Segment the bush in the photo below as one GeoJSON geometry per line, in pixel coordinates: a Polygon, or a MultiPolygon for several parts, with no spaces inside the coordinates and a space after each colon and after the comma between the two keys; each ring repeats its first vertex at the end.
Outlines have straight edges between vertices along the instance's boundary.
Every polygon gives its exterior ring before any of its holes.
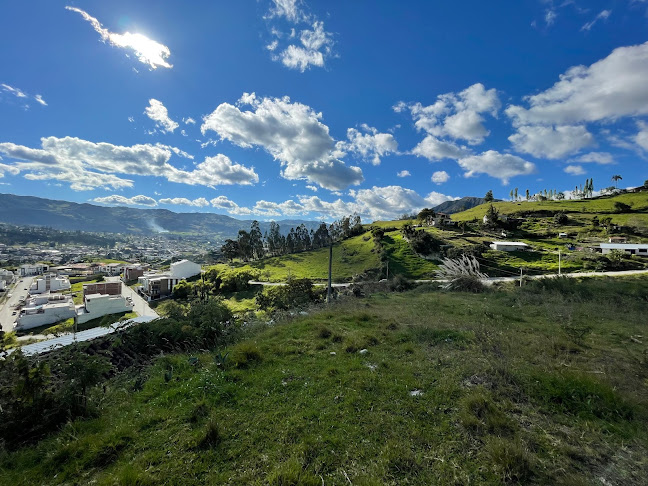
{"type": "Polygon", "coordinates": [[[251,280],[256,280],[260,277],[260,272],[247,269],[236,269],[223,272],[223,274],[219,277],[222,279],[221,286],[222,291],[227,292],[235,292],[249,290],[250,286],[248,282],[251,280]]]}
{"type": "Polygon", "coordinates": [[[617,200],[614,204],[615,211],[619,213],[623,213],[630,212],[631,208],[631,206],[627,204],[623,203],[617,200]]]}
{"type": "Polygon", "coordinates": [[[563,212],[559,212],[554,215],[553,220],[554,224],[558,226],[562,226],[567,224],[569,220],[568,216],[563,212]]]}
{"type": "Polygon", "coordinates": [[[253,343],[249,342],[245,342],[238,345],[232,350],[231,357],[231,362],[234,367],[241,368],[248,368],[254,364],[259,363],[263,360],[262,354],[259,348],[253,343]]]}
{"type": "Polygon", "coordinates": [[[257,305],[264,310],[271,309],[285,310],[295,308],[303,307],[322,298],[322,291],[318,292],[314,290],[312,282],[308,279],[292,279],[284,286],[271,287],[267,288],[261,293],[257,294],[256,301],[257,305]]]}

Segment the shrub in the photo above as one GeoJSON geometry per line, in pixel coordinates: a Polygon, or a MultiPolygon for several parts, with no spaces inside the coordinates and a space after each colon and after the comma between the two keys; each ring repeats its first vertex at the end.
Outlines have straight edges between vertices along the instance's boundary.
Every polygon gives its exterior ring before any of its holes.
{"type": "Polygon", "coordinates": [[[292,279],[284,286],[272,287],[266,288],[262,293],[257,294],[256,301],[259,308],[266,310],[271,308],[280,310],[284,310],[301,307],[305,306],[322,298],[322,293],[314,290],[312,282],[308,279],[292,279]]]}
{"type": "Polygon", "coordinates": [[[463,255],[461,258],[455,259],[445,258],[436,273],[437,278],[450,280],[445,284],[441,286],[445,289],[450,290],[477,292],[482,292],[485,288],[482,280],[488,276],[480,272],[480,266],[476,258],[463,255]]]}
{"type": "Polygon", "coordinates": [[[207,422],[205,426],[203,435],[198,443],[198,447],[205,449],[214,447],[220,443],[222,439],[222,437],[218,423],[213,416],[207,422]]]}
{"type": "Polygon", "coordinates": [[[619,213],[623,213],[630,212],[631,208],[631,206],[627,204],[623,203],[617,200],[614,204],[615,211],[619,213]]]}
{"type": "Polygon", "coordinates": [[[247,368],[263,360],[262,354],[259,348],[253,343],[247,341],[236,346],[231,353],[231,363],[238,368],[247,368]]]}
{"type": "Polygon", "coordinates": [[[249,281],[258,279],[260,275],[260,272],[247,269],[235,269],[226,271],[220,276],[222,280],[221,285],[222,292],[235,292],[247,290],[250,288],[249,281]]]}
{"type": "Polygon", "coordinates": [[[569,220],[568,216],[563,212],[559,212],[554,215],[553,220],[554,224],[558,226],[562,226],[567,224],[569,220]]]}

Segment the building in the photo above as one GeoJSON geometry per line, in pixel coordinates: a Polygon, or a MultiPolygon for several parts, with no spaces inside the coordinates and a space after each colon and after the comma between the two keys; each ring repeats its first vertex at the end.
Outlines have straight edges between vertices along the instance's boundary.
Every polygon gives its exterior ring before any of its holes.
{"type": "Polygon", "coordinates": [[[611,243],[627,243],[627,238],[622,236],[610,236],[608,242],[611,243]]]}
{"type": "Polygon", "coordinates": [[[143,276],[145,272],[149,270],[149,265],[133,264],[134,265],[129,265],[124,268],[123,273],[123,279],[125,282],[137,280],[139,277],[143,276]]]}
{"type": "Polygon", "coordinates": [[[67,277],[58,277],[53,274],[49,274],[35,280],[32,284],[29,290],[29,294],[41,294],[49,292],[54,292],[68,290],[71,288],[70,282],[67,277]]]}
{"type": "Polygon", "coordinates": [[[24,264],[19,267],[18,272],[21,278],[22,277],[36,275],[41,275],[48,271],[49,266],[45,264],[24,264]]]}
{"type": "Polygon", "coordinates": [[[94,294],[86,294],[84,297],[84,304],[77,307],[76,311],[77,321],[79,325],[88,321],[108,315],[132,311],[134,304],[121,295],[113,295],[96,293],[94,294]]]}
{"type": "Polygon", "coordinates": [[[4,269],[0,269],[0,281],[0,285],[5,284],[5,286],[7,286],[13,282],[15,278],[13,272],[4,269]]]}
{"type": "Polygon", "coordinates": [[[5,281],[0,279],[0,291],[4,291],[6,287],[6,285],[5,281]]]}
{"type": "Polygon", "coordinates": [[[648,257],[648,244],[630,243],[601,243],[600,247],[602,254],[609,254],[613,250],[617,250],[625,252],[626,254],[633,255],[648,257]]]}
{"type": "Polygon", "coordinates": [[[100,282],[88,284],[83,284],[83,294],[84,298],[89,295],[95,294],[116,295],[122,295],[122,283],[119,281],[116,282],[100,282]]]}
{"type": "Polygon", "coordinates": [[[201,266],[188,260],[182,260],[171,264],[169,272],[159,273],[147,273],[137,279],[140,285],[138,292],[150,301],[166,297],[171,295],[175,286],[182,280],[201,274],[201,266]]]}
{"type": "Polygon", "coordinates": [[[73,302],[68,296],[60,295],[45,295],[30,298],[18,315],[16,329],[28,329],[45,325],[53,324],[76,316],[76,310],[73,302]]]}
{"type": "Polygon", "coordinates": [[[127,264],[119,263],[110,263],[108,264],[103,264],[99,267],[101,272],[112,276],[120,275],[124,269],[127,264]]]}
{"type": "Polygon", "coordinates": [[[431,225],[436,227],[445,226],[452,226],[456,224],[451,218],[451,216],[445,213],[436,213],[432,220],[431,225]]]}
{"type": "Polygon", "coordinates": [[[170,267],[170,272],[172,277],[181,279],[185,279],[201,274],[201,266],[193,262],[186,260],[181,260],[171,264],[170,267]]]}
{"type": "Polygon", "coordinates": [[[523,251],[531,249],[528,244],[521,242],[499,241],[495,241],[490,244],[490,248],[494,250],[501,251],[523,251]]]}

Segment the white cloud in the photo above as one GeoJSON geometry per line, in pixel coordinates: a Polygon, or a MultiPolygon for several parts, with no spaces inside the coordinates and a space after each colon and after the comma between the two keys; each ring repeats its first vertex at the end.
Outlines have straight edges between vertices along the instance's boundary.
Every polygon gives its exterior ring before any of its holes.
{"type": "Polygon", "coordinates": [[[272,52],[274,52],[277,48],[279,43],[276,39],[270,43],[266,45],[266,49],[272,52]]]}
{"type": "Polygon", "coordinates": [[[229,199],[225,196],[218,196],[210,201],[211,205],[216,208],[220,209],[224,209],[228,211],[228,213],[236,215],[247,215],[251,214],[251,210],[245,207],[241,207],[237,204],[229,199]]]}
{"type": "Polygon", "coordinates": [[[149,99],[149,106],[145,110],[145,114],[152,120],[156,122],[156,126],[165,132],[172,132],[180,125],[171,119],[170,119],[167,108],[163,104],[163,103],[155,99],[149,99]]]}
{"type": "Polygon", "coordinates": [[[0,178],[4,177],[5,172],[8,173],[12,175],[17,175],[19,172],[19,170],[13,166],[0,163],[0,178]]]}
{"type": "Polygon", "coordinates": [[[603,10],[591,21],[583,25],[580,30],[583,31],[588,31],[600,20],[605,20],[612,14],[611,10],[603,10]]]}
{"type": "Polygon", "coordinates": [[[139,195],[129,198],[119,195],[110,195],[112,196],[100,197],[95,198],[91,201],[103,204],[118,205],[139,205],[152,207],[157,205],[157,201],[154,199],[143,195],[139,195]]]}
{"type": "Polygon", "coordinates": [[[413,154],[419,156],[424,157],[431,161],[439,161],[447,158],[452,159],[457,159],[469,155],[470,151],[464,147],[458,147],[455,143],[448,141],[442,141],[431,135],[427,135],[412,151],[413,154]]]}
{"type": "Polygon", "coordinates": [[[609,164],[614,164],[615,162],[612,154],[605,152],[591,152],[572,159],[573,162],[586,163],[595,163],[604,165],[609,164]]]}
{"type": "Polygon", "coordinates": [[[565,167],[564,172],[571,175],[582,175],[586,173],[582,166],[576,165],[567,165],[569,166],[565,167]]]}
{"type": "Polygon", "coordinates": [[[450,178],[449,174],[445,171],[438,171],[434,172],[431,178],[432,182],[433,182],[439,185],[448,181],[450,178]]]}
{"type": "Polygon", "coordinates": [[[186,124],[186,125],[190,124],[195,125],[196,123],[196,122],[193,118],[189,117],[184,118],[183,116],[182,122],[186,124]]]}
{"type": "Polygon", "coordinates": [[[544,157],[552,159],[560,158],[577,152],[581,149],[594,144],[594,137],[587,130],[584,126],[558,126],[554,127],[546,126],[520,126],[515,134],[511,135],[509,139],[517,151],[530,154],[536,157],[544,157]]]}
{"type": "Polygon", "coordinates": [[[34,99],[40,104],[44,106],[46,106],[48,105],[46,101],[42,98],[42,95],[38,94],[34,96],[34,99]]]}
{"type": "Polygon", "coordinates": [[[7,92],[13,95],[18,98],[26,98],[27,96],[23,91],[19,89],[6,84],[0,84],[0,85],[3,89],[3,91],[7,92]]]}
{"type": "Polygon", "coordinates": [[[486,90],[483,84],[477,83],[458,93],[448,93],[438,96],[436,102],[428,106],[424,106],[420,103],[407,104],[401,101],[394,106],[394,111],[399,112],[409,109],[417,129],[435,137],[449,137],[455,140],[464,139],[470,144],[481,144],[490,133],[485,127],[483,114],[489,114],[495,118],[501,105],[495,89],[486,90]]]}
{"type": "Polygon", "coordinates": [[[185,198],[181,198],[178,197],[174,198],[164,198],[157,201],[161,204],[170,205],[181,205],[197,207],[206,207],[210,205],[209,201],[203,197],[192,200],[185,198]]]}
{"type": "Polygon", "coordinates": [[[469,178],[478,173],[484,173],[492,177],[500,179],[503,184],[507,184],[510,178],[519,175],[528,175],[533,173],[537,170],[534,164],[514,155],[508,154],[503,154],[493,150],[489,150],[479,155],[475,155],[463,158],[458,161],[458,164],[466,171],[464,175],[469,178]]]}
{"type": "Polygon", "coordinates": [[[160,144],[150,145],[119,146],[108,143],[95,143],[72,137],[59,138],[55,137],[41,138],[42,149],[35,149],[10,143],[0,143],[0,152],[19,161],[12,165],[16,169],[25,173],[25,178],[33,180],[47,180],[51,179],[69,182],[73,190],[88,190],[100,187],[115,189],[134,186],[132,180],[120,178],[113,174],[123,174],[143,176],[159,176],[173,182],[211,187],[222,184],[252,184],[259,180],[254,170],[232,163],[226,156],[220,155],[206,159],[192,171],[179,170],[168,162],[176,148],[160,144]]]}
{"type": "Polygon", "coordinates": [[[541,124],[548,125],[568,125],[576,123],[615,120],[622,117],[648,114],[648,42],[640,45],[617,48],[607,57],[589,66],[576,66],[569,69],[552,88],[540,93],[526,98],[530,108],[514,105],[509,106],[505,111],[516,126],[541,124]]]}
{"type": "Polygon", "coordinates": [[[637,134],[634,139],[637,144],[644,149],[648,151],[648,124],[644,122],[639,122],[638,125],[640,130],[637,134]]]}
{"type": "Polygon", "coordinates": [[[135,121],[133,116],[129,116],[128,119],[128,120],[130,123],[134,123],[134,121],[135,121]]]}
{"type": "Polygon", "coordinates": [[[402,178],[411,176],[410,172],[407,170],[402,170],[397,173],[397,177],[402,178]]]}
{"type": "MultiPolygon", "coordinates": [[[[280,60],[283,65],[291,69],[296,69],[303,73],[312,66],[320,67],[324,67],[326,61],[332,54],[333,43],[332,34],[324,30],[324,24],[320,21],[315,21],[312,25],[312,30],[306,29],[301,31],[300,38],[301,45],[291,44],[278,54],[273,56],[273,60],[277,61],[280,60]]],[[[276,49],[277,45],[270,44],[268,47],[273,47],[272,52],[276,49]]]]}
{"type": "Polygon", "coordinates": [[[134,34],[129,32],[122,34],[113,33],[103,27],[99,21],[84,11],[78,8],[66,6],[65,9],[79,13],[85,20],[89,22],[97,33],[99,33],[103,42],[107,42],[115,47],[132,49],[139,61],[147,65],[152,69],[159,67],[171,68],[173,66],[167,62],[170,52],[169,48],[139,33],[134,34]]]}
{"type": "Polygon", "coordinates": [[[272,7],[268,16],[269,18],[276,17],[284,17],[289,21],[295,23],[307,20],[308,16],[300,6],[303,2],[300,0],[272,0],[274,6],[272,7]]]}
{"type": "Polygon", "coordinates": [[[201,130],[204,135],[209,130],[215,131],[220,137],[242,147],[261,146],[282,164],[282,174],[287,180],[304,179],[331,190],[339,190],[363,181],[361,168],[350,167],[334,157],[335,143],[329,132],[329,128],[320,122],[322,114],[301,103],[292,103],[288,97],[278,98],[258,98],[253,94],[245,93],[239,101],[239,106],[246,104],[252,106],[252,111],[241,111],[240,107],[225,103],[219,105],[214,112],[205,117],[201,130]]]}
{"type": "Polygon", "coordinates": [[[376,128],[364,124],[360,126],[361,131],[351,127],[347,131],[348,142],[338,142],[336,147],[339,151],[344,152],[348,151],[358,155],[362,160],[369,161],[374,165],[380,165],[382,157],[393,153],[397,153],[398,145],[393,135],[389,133],[379,133],[376,128]]]}
{"type": "Polygon", "coordinates": [[[547,9],[545,13],[545,22],[547,26],[550,26],[554,24],[557,17],[557,12],[553,9],[547,9]]]}
{"type": "Polygon", "coordinates": [[[319,189],[315,186],[311,185],[306,185],[306,188],[314,192],[317,192],[318,190],[319,189]]]}

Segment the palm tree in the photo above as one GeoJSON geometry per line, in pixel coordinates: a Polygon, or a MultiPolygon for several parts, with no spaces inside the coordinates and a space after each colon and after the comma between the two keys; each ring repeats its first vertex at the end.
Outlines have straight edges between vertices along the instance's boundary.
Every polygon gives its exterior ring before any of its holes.
{"type": "Polygon", "coordinates": [[[611,179],[612,180],[615,182],[615,189],[618,188],[618,180],[622,180],[622,176],[620,175],[613,175],[611,179]]]}

